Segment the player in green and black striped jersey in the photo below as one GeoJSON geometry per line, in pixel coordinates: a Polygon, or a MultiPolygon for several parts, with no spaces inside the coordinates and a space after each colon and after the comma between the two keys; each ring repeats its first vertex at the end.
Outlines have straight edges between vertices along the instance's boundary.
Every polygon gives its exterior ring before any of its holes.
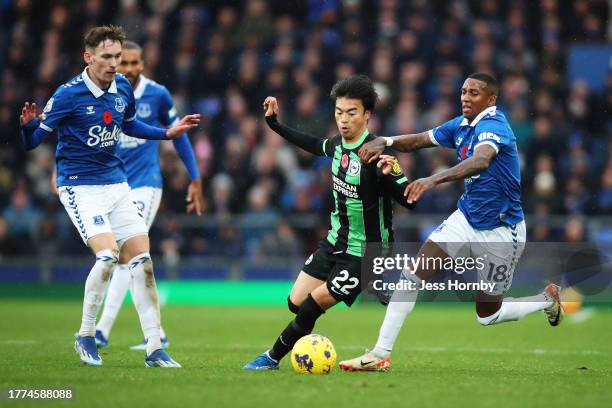
{"type": "Polygon", "coordinates": [[[331,139],[323,139],[297,131],[278,122],[277,114],[279,110],[277,99],[269,96],[264,103],[266,121],[274,131],[295,145],[313,154],[332,158],[331,170],[333,185],[334,209],[330,217],[331,224],[326,239],[322,240],[318,250],[308,258],[291,291],[288,301],[289,309],[297,315],[281,334],[271,350],[267,351],[245,366],[244,369],[261,370],[278,368],[278,361],[288,353],[298,339],[311,332],[317,319],[329,308],[342,300],[350,307],[362,289],[361,267],[367,243],[378,243],[377,247],[384,247],[393,241],[392,218],[392,198],[402,205],[409,207],[403,194],[408,182],[397,161],[383,169],[374,164],[362,164],[356,151],[365,143],[376,138],[368,132],[367,126],[376,102],[377,95],[369,78],[361,75],[355,75],[340,81],[333,86],[331,97],[335,104],[335,119],[340,133],[331,139]]]}

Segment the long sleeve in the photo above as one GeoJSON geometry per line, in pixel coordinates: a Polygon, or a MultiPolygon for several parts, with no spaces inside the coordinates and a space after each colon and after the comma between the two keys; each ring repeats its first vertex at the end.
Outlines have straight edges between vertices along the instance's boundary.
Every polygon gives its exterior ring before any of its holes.
{"type": "MultiPolygon", "coordinates": [[[[390,190],[392,196],[401,206],[411,209],[415,207],[415,203],[409,204],[407,202],[407,197],[404,196],[405,189],[409,183],[407,178],[403,173],[398,161],[395,159],[393,167],[390,173],[386,175],[382,173],[382,169],[378,169],[379,175],[386,189],[390,190]]],[[[389,154],[389,149],[386,149],[385,154],[389,154]]]]}
{"type": "Polygon", "coordinates": [[[19,139],[22,146],[27,150],[31,150],[35,148],[39,145],[51,135],[51,132],[48,131],[39,126],[39,121],[36,119],[32,119],[31,121],[21,127],[20,131],[20,135],[19,139]]]}
{"type": "Polygon", "coordinates": [[[200,178],[200,174],[195,157],[192,146],[187,134],[183,134],[178,138],[173,141],[174,146],[179,156],[183,162],[189,174],[191,180],[195,180],[200,178]]]}
{"type": "Polygon", "coordinates": [[[298,131],[278,122],[276,115],[272,115],[265,118],[269,127],[281,136],[291,143],[301,148],[306,151],[319,156],[327,155],[324,149],[325,141],[328,139],[323,139],[298,131]]]}
{"type": "Polygon", "coordinates": [[[137,119],[132,120],[123,122],[123,132],[128,135],[137,138],[153,140],[167,140],[166,131],[168,130],[148,125],[146,123],[142,122],[137,119]]]}

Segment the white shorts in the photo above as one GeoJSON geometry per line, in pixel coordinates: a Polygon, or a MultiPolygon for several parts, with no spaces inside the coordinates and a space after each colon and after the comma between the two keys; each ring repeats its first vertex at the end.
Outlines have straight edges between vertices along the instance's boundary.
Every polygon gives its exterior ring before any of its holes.
{"type": "Polygon", "coordinates": [[[432,232],[428,239],[438,244],[449,256],[456,259],[460,257],[467,258],[480,259],[482,268],[477,268],[479,281],[495,284],[494,290],[485,292],[490,295],[499,295],[505,293],[511,286],[514,271],[517,263],[524,250],[526,241],[526,226],[524,220],[513,226],[502,226],[489,230],[476,230],[469,223],[461,211],[458,209],[432,232]]]}
{"type": "Polygon", "coordinates": [[[134,202],[129,184],[125,182],[108,185],[91,185],[65,186],[59,187],[59,197],[84,242],[87,246],[90,238],[103,233],[112,233],[119,246],[131,237],[148,234],[148,230],[143,217],[134,202]]]}
{"type": "Polygon", "coordinates": [[[162,194],[162,189],[153,187],[140,187],[132,189],[132,197],[137,207],[143,216],[147,229],[150,229],[153,223],[160,205],[162,194]]]}

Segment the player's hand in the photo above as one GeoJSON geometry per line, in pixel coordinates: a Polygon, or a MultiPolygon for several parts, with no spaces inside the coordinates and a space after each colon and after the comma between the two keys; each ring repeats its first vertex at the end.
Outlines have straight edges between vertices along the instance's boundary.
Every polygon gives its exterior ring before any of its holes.
{"type": "Polygon", "coordinates": [[[177,138],[181,135],[189,130],[198,126],[200,121],[200,114],[191,114],[185,116],[178,122],[172,127],[167,130],[166,134],[168,138],[172,140],[177,138]]]}
{"type": "Polygon", "coordinates": [[[192,180],[188,187],[188,190],[186,198],[187,206],[187,213],[191,213],[195,212],[198,216],[202,215],[203,208],[202,187],[200,179],[192,180]]]}
{"type": "Polygon", "coordinates": [[[25,102],[25,103],[20,116],[20,123],[22,126],[26,124],[32,120],[38,118],[36,102],[31,104],[29,102],[25,102]]]}
{"type": "Polygon", "coordinates": [[[271,96],[268,96],[265,100],[263,104],[263,107],[265,111],[265,115],[266,117],[271,116],[275,114],[278,114],[279,109],[278,102],[276,98],[271,96]]]}
{"type": "Polygon", "coordinates": [[[422,194],[428,190],[432,189],[436,184],[430,177],[418,179],[410,183],[406,188],[404,194],[407,198],[407,203],[410,204],[415,203],[420,198],[422,194]]]}
{"type": "Polygon", "coordinates": [[[359,149],[358,154],[362,162],[366,164],[370,164],[379,158],[383,152],[386,146],[386,142],[385,139],[379,137],[365,144],[359,149]]]}
{"type": "Polygon", "coordinates": [[[384,154],[379,156],[379,160],[377,164],[377,167],[381,168],[384,175],[389,175],[392,170],[396,159],[394,156],[388,155],[384,155],[384,154]]]}

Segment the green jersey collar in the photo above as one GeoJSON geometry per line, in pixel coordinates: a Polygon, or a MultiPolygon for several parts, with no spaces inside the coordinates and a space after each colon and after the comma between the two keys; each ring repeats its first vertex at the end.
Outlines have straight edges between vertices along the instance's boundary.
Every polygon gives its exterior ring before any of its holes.
{"type": "Polygon", "coordinates": [[[345,143],[343,139],[342,143],[343,147],[347,149],[353,149],[361,145],[365,139],[369,134],[369,130],[366,128],[364,132],[362,134],[357,142],[350,144],[345,143]]]}

